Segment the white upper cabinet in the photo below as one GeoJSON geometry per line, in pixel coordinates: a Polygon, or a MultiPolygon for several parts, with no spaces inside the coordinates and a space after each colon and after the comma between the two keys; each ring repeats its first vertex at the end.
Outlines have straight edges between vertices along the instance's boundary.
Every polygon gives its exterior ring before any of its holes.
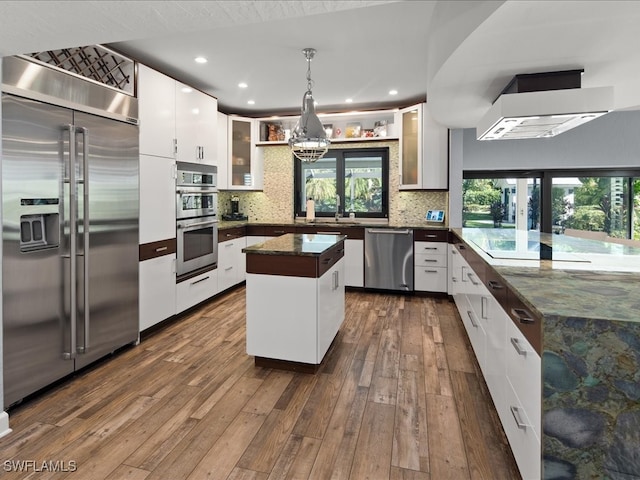
{"type": "Polygon", "coordinates": [[[422,137],[423,133],[422,128],[422,118],[423,110],[421,104],[400,110],[397,114],[395,123],[400,127],[399,164],[400,175],[399,186],[400,189],[418,189],[422,188],[422,137]]]}
{"type": "Polygon", "coordinates": [[[215,165],[217,160],[216,142],[217,130],[217,100],[212,97],[179,82],[175,82],[176,128],[176,160],[215,165]]]}
{"type": "Polygon", "coordinates": [[[218,162],[217,166],[218,180],[218,190],[227,190],[229,185],[228,176],[229,169],[228,152],[228,116],[218,111],[217,116],[217,133],[216,137],[217,145],[216,144],[218,162]]]}
{"type": "Polygon", "coordinates": [[[233,190],[261,190],[263,187],[263,171],[261,157],[256,150],[256,120],[249,118],[234,116],[228,116],[228,189],[233,190]]]}
{"type": "Polygon", "coordinates": [[[422,149],[422,189],[440,189],[444,190],[448,189],[449,165],[449,130],[435,121],[428,108],[428,104],[423,104],[423,114],[422,118],[423,122],[422,149]]]}
{"type": "Polygon", "coordinates": [[[175,104],[175,80],[139,63],[138,68],[138,93],[140,128],[140,153],[153,156],[169,158],[174,158],[175,121],[176,117],[175,104]]]}
{"type": "Polygon", "coordinates": [[[395,123],[399,126],[400,131],[399,166],[400,174],[399,189],[415,190],[420,189],[448,189],[448,129],[435,122],[428,109],[427,104],[423,103],[397,111],[395,123]]]}

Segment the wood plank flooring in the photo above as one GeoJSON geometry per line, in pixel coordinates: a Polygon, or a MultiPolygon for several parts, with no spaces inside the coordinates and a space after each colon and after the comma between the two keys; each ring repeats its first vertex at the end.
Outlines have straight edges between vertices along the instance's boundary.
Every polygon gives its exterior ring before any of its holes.
{"type": "Polygon", "coordinates": [[[370,479],[413,480],[516,479],[520,477],[454,305],[448,299],[347,291],[346,319],[321,369],[314,375],[256,367],[245,351],[245,288],[240,287],[200,307],[144,339],[140,345],[126,349],[9,411],[13,433],[0,440],[0,477],[9,479],[176,480],[370,479]]]}

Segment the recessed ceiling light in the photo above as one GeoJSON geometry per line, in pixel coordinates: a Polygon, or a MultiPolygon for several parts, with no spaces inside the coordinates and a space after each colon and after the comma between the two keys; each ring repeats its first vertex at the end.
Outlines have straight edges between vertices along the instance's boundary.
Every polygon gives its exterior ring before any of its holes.
{"type": "Polygon", "coordinates": [[[347,103],[351,103],[354,101],[350,98],[348,98],[344,101],[347,103]]]}
{"type": "Polygon", "coordinates": [[[397,95],[398,93],[398,91],[394,89],[393,89],[389,91],[389,95],[397,95]]]}
{"type": "Polygon", "coordinates": [[[186,87],[184,87],[180,90],[184,93],[191,93],[193,91],[192,88],[186,87]]]}
{"type": "Polygon", "coordinates": [[[253,100],[249,100],[246,102],[250,105],[254,105],[255,103],[255,101],[253,100]]]}
{"type": "Polygon", "coordinates": [[[199,56],[194,59],[196,63],[198,63],[202,64],[207,63],[207,59],[205,57],[199,56]]]}
{"type": "Polygon", "coordinates": [[[243,89],[248,87],[248,84],[244,82],[240,82],[238,85],[239,88],[243,88],[243,89]]]}

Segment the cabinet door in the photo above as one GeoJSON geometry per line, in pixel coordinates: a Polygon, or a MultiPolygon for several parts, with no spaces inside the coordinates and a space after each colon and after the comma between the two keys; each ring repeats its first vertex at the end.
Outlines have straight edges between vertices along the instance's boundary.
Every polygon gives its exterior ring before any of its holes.
{"type": "Polygon", "coordinates": [[[345,242],[345,251],[344,255],[345,265],[345,277],[344,282],[345,286],[360,287],[364,286],[364,240],[353,240],[347,239],[345,242]]]}
{"type": "Polygon", "coordinates": [[[139,174],[140,189],[139,194],[139,242],[142,244],[176,237],[176,227],[175,160],[171,158],[162,158],[145,155],[140,155],[139,174]]]}
{"type": "Polygon", "coordinates": [[[217,172],[218,190],[227,190],[229,185],[228,176],[229,178],[228,160],[229,156],[227,146],[228,148],[228,116],[218,111],[217,116],[216,142],[217,156],[217,172]]]}
{"type": "Polygon", "coordinates": [[[337,263],[318,279],[317,284],[318,293],[317,294],[317,358],[316,363],[320,363],[336,335],[344,319],[344,267],[345,261],[343,257],[337,263]]]}
{"type": "Polygon", "coordinates": [[[399,189],[418,189],[422,188],[422,135],[423,131],[422,126],[423,119],[422,104],[421,104],[398,111],[396,123],[400,126],[400,137],[399,160],[400,173],[399,189]]]}
{"type": "Polygon", "coordinates": [[[428,104],[424,104],[423,109],[422,162],[422,189],[448,189],[449,155],[449,132],[447,128],[439,124],[434,120],[429,111],[428,104]]]}
{"type": "Polygon", "coordinates": [[[196,132],[197,136],[197,144],[200,148],[200,162],[212,165],[218,165],[218,149],[217,145],[218,105],[217,99],[208,95],[198,92],[200,100],[200,105],[199,124],[196,132]]]}
{"type": "Polygon", "coordinates": [[[185,281],[181,282],[176,285],[176,313],[180,313],[215,295],[218,291],[218,269],[209,271],[185,281]]]}
{"type": "Polygon", "coordinates": [[[250,118],[236,117],[230,115],[228,125],[229,175],[228,189],[239,189],[252,190],[257,180],[254,162],[255,153],[254,128],[254,120],[250,118]]]}
{"type": "Polygon", "coordinates": [[[176,314],[176,294],[175,271],[176,254],[153,258],[139,263],[139,305],[140,309],[139,324],[140,332],[176,314]]]}
{"type": "Polygon", "coordinates": [[[199,127],[201,114],[200,99],[203,94],[188,86],[179,82],[175,82],[176,120],[176,159],[180,161],[189,162],[201,162],[201,151],[197,142],[197,130],[199,127]]]}
{"type": "Polygon", "coordinates": [[[141,154],[171,158],[174,158],[175,120],[176,111],[175,100],[175,80],[139,63],[138,80],[138,99],[140,126],[139,133],[140,142],[139,146],[141,154]]]}

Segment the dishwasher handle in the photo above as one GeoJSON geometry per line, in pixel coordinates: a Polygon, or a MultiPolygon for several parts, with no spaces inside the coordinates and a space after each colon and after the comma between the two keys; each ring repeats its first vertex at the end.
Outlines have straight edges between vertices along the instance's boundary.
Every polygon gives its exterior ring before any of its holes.
{"type": "Polygon", "coordinates": [[[412,233],[413,232],[409,229],[398,230],[386,229],[368,229],[367,232],[371,234],[398,234],[407,235],[412,233]]]}

